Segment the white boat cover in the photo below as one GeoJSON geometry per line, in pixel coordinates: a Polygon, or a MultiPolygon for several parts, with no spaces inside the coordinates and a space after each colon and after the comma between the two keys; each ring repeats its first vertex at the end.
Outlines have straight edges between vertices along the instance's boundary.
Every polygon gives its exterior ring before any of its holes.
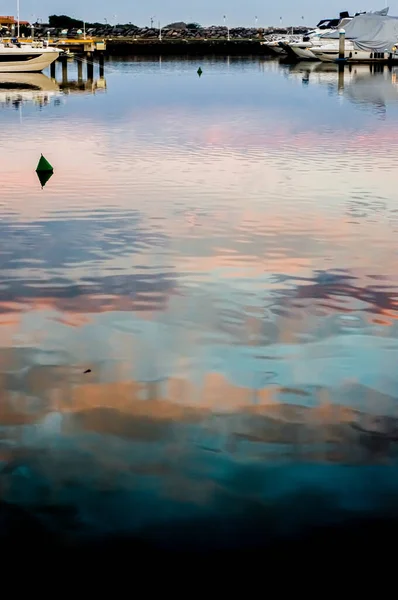
{"type": "MultiPolygon", "coordinates": [[[[351,22],[346,25],[345,30],[346,39],[352,41],[357,49],[365,51],[376,52],[391,52],[394,46],[398,45],[398,17],[392,17],[375,13],[366,13],[353,18],[351,22]]],[[[340,33],[337,31],[327,34],[327,39],[338,39],[340,33]]]]}

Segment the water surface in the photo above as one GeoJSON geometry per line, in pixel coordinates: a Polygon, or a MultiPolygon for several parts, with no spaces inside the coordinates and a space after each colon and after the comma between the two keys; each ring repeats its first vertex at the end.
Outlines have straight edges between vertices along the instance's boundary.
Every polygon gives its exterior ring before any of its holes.
{"type": "Polygon", "coordinates": [[[68,82],[57,64],[56,83],[47,75],[24,75],[16,86],[0,79],[0,124],[3,142],[0,205],[0,431],[0,497],[69,538],[86,534],[141,533],[169,545],[188,539],[195,545],[211,543],[216,528],[218,544],[243,544],[242,530],[253,532],[263,521],[262,540],[273,532],[300,531],[313,522],[341,520],[352,514],[395,513],[398,489],[396,443],[398,439],[397,402],[397,242],[396,169],[398,114],[396,69],[377,71],[359,65],[339,74],[333,65],[284,65],[268,59],[113,59],[105,64],[105,77],[82,81],[76,64],[68,63],[68,82]],[[34,170],[41,153],[54,165],[54,175],[42,189],[34,170]],[[211,532],[200,526],[212,522],[211,532]]]}

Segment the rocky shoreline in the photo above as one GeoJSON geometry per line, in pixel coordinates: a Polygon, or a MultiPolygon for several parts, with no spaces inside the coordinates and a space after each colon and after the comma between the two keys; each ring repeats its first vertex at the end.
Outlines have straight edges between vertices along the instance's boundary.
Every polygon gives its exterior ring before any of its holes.
{"type": "Polygon", "coordinates": [[[129,54],[160,54],[223,55],[227,54],[234,55],[252,55],[269,54],[267,47],[261,43],[265,41],[270,41],[280,36],[287,35],[292,35],[302,36],[308,29],[303,27],[291,28],[274,28],[262,29],[238,28],[229,30],[229,40],[226,28],[216,27],[193,31],[186,29],[163,29],[160,37],[158,29],[147,29],[139,30],[133,35],[118,35],[106,37],[107,53],[112,55],[129,54]]]}

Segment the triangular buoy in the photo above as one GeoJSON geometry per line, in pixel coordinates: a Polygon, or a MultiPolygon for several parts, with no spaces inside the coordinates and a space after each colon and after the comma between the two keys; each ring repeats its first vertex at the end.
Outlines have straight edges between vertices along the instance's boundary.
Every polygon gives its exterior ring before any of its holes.
{"type": "Polygon", "coordinates": [[[51,174],[54,170],[51,164],[47,161],[41,153],[41,157],[37,166],[36,171],[37,173],[42,172],[51,172],[51,174]]]}
{"type": "Polygon", "coordinates": [[[44,188],[46,184],[53,175],[54,174],[52,170],[51,171],[49,170],[45,171],[41,170],[36,172],[41,185],[42,189],[44,188]]]}
{"type": "Polygon", "coordinates": [[[199,67],[197,73],[199,76],[199,77],[201,76],[203,72],[201,68],[202,67],[199,67]]]}

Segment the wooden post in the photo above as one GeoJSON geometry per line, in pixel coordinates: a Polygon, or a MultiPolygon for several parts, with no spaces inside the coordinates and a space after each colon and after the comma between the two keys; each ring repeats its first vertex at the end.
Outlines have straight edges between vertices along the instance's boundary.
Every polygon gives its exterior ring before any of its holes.
{"type": "Polygon", "coordinates": [[[87,53],[86,56],[87,76],[87,80],[89,81],[93,81],[93,66],[92,57],[91,53],[87,53]]]}
{"type": "Polygon", "coordinates": [[[54,61],[50,66],[50,72],[51,78],[55,80],[56,78],[56,61],[54,61]]]}
{"type": "Polygon", "coordinates": [[[340,29],[339,34],[339,60],[344,60],[345,56],[345,31],[344,29],[340,29]]]}
{"type": "Polygon", "coordinates": [[[67,63],[67,58],[66,56],[62,56],[62,62],[61,60],[62,68],[62,83],[65,87],[66,86],[68,82],[67,63]]]}
{"type": "Polygon", "coordinates": [[[101,52],[99,55],[99,76],[102,80],[104,77],[104,54],[101,52]]]}
{"type": "Polygon", "coordinates": [[[78,59],[77,64],[78,80],[79,84],[82,83],[83,79],[83,65],[82,60],[78,59]]]}
{"type": "Polygon", "coordinates": [[[344,89],[344,80],[345,68],[344,64],[339,64],[338,67],[338,92],[341,93],[344,89]]]}

